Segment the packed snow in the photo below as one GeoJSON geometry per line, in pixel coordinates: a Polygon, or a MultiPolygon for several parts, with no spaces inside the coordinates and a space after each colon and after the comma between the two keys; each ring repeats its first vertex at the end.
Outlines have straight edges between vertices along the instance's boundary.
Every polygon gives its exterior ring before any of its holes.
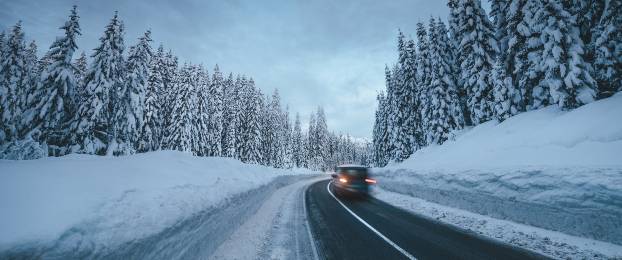
{"type": "Polygon", "coordinates": [[[491,121],[457,133],[456,138],[441,145],[427,147],[418,151],[402,163],[395,163],[383,168],[374,169],[381,187],[386,190],[423,199],[432,202],[500,219],[508,220],[573,235],[622,245],[622,162],[620,155],[622,151],[622,93],[588,104],[571,111],[562,111],[556,105],[514,116],[501,123],[491,121]]]}
{"type": "Polygon", "coordinates": [[[128,241],[133,241],[156,234],[202,211],[230,204],[232,198],[267,185],[280,176],[289,175],[295,176],[315,173],[304,169],[285,170],[250,164],[244,164],[234,159],[197,157],[182,152],[162,151],[122,157],[106,157],[87,155],[70,155],[58,158],[46,158],[28,161],[18,161],[0,160],[0,241],[0,252],[13,248],[43,248],[62,238],[67,242],[70,231],[83,227],[76,242],[75,247],[114,248],[128,241]]]}

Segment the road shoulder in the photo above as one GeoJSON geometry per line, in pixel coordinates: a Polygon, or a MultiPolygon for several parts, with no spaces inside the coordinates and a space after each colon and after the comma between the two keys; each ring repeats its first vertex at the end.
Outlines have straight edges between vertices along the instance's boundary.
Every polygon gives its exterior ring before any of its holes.
{"type": "Polygon", "coordinates": [[[303,201],[303,196],[307,186],[325,177],[317,177],[319,178],[304,179],[282,187],[273,192],[267,199],[263,201],[257,212],[238,225],[236,229],[215,251],[209,259],[314,259],[313,244],[308,234],[303,201]]]}
{"type": "Polygon", "coordinates": [[[466,211],[441,205],[418,198],[377,188],[373,192],[375,198],[418,215],[423,216],[476,233],[483,236],[515,246],[527,249],[553,258],[590,259],[622,259],[622,246],[590,239],[568,235],[560,232],[552,231],[504,220],[497,219],[466,211]]]}

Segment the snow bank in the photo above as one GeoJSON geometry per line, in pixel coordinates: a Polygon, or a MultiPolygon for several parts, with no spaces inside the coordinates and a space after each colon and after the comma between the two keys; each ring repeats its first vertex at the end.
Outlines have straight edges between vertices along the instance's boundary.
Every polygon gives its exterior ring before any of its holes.
{"type": "Polygon", "coordinates": [[[562,111],[555,106],[520,114],[501,123],[488,122],[460,133],[457,138],[442,145],[429,147],[416,152],[411,158],[401,163],[374,170],[380,178],[380,185],[387,190],[422,198],[433,202],[482,214],[576,235],[622,244],[622,93],[590,104],[568,112],[562,111]]]}
{"type": "Polygon", "coordinates": [[[123,157],[105,157],[86,155],[71,155],[59,158],[46,158],[29,161],[16,161],[0,160],[0,242],[0,251],[11,247],[47,243],[57,239],[65,232],[78,224],[89,223],[91,232],[89,241],[107,247],[113,247],[122,243],[154,234],[202,210],[222,204],[229,198],[268,183],[280,175],[308,174],[313,172],[301,169],[291,170],[278,170],[264,166],[244,164],[233,159],[196,157],[179,152],[164,151],[123,157]]]}

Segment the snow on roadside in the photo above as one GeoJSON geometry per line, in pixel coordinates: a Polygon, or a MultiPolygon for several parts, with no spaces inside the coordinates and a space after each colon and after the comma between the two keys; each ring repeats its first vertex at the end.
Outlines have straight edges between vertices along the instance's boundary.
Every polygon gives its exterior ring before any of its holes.
{"type": "Polygon", "coordinates": [[[305,187],[325,177],[321,177],[296,182],[276,190],[249,219],[239,225],[230,237],[216,249],[210,257],[212,259],[313,259],[312,242],[308,234],[306,216],[303,208],[305,187]]]}
{"type": "Polygon", "coordinates": [[[0,252],[15,246],[46,244],[58,239],[64,232],[81,223],[90,223],[89,242],[107,248],[113,248],[125,242],[142,238],[152,235],[202,210],[225,203],[227,198],[264,185],[281,175],[310,174],[314,172],[302,169],[280,170],[257,165],[244,164],[233,159],[196,157],[181,152],[163,151],[122,157],[106,157],[86,155],[73,155],[57,158],[46,158],[29,161],[16,161],[0,160],[0,242],[0,252]]]}
{"type": "Polygon", "coordinates": [[[527,112],[512,117],[501,123],[491,121],[463,131],[453,140],[440,145],[427,147],[418,151],[405,161],[373,170],[379,180],[379,186],[386,190],[469,211],[488,216],[622,245],[622,162],[620,155],[622,151],[622,93],[583,106],[571,111],[562,111],[555,106],[527,112]]]}
{"type": "Polygon", "coordinates": [[[463,210],[445,206],[417,198],[376,188],[373,192],[374,197],[411,212],[471,231],[484,236],[527,249],[558,259],[622,259],[622,246],[590,239],[579,237],[504,220],[497,219],[463,210]]]}

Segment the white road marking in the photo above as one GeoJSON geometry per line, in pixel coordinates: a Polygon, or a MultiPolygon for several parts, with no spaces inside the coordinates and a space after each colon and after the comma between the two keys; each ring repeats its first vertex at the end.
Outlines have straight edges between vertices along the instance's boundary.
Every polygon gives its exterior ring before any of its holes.
{"type": "Polygon", "coordinates": [[[306,204],[306,199],[307,189],[308,189],[310,185],[307,185],[303,190],[303,196],[302,194],[303,204],[303,209],[306,222],[307,231],[311,244],[313,255],[315,260],[319,260],[319,258],[315,242],[313,235],[311,231],[310,223],[308,219],[307,209],[306,204]]]}
{"type": "Polygon", "coordinates": [[[400,247],[395,243],[381,233],[372,226],[357,215],[352,211],[335,196],[330,190],[330,184],[333,182],[331,181],[327,184],[327,189],[330,195],[345,209],[353,216],[367,227],[386,242],[396,249],[405,256],[409,259],[414,260],[416,260],[416,258],[405,250],[400,247]]]}

